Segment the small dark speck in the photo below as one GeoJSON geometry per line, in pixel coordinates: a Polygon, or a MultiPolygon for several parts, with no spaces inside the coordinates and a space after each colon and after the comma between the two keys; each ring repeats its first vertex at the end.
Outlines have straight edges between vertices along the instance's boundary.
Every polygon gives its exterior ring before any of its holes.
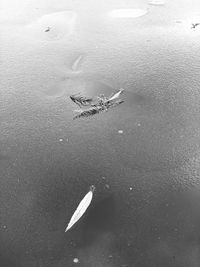
{"type": "Polygon", "coordinates": [[[50,27],[48,27],[45,31],[45,32],[49,32],[50,31],[50,27]]]}
{"type": "Polygon", "coordinates": [[[192,23],[191,29],[195,29],[199,24],[200,26],[200,23],[192,23]]]}
{"type": "Polygon", "coordinates": [[[94,192],[96,188],[94,187],[96,186],[92,185],[90,187],[90,191],[94,192]]]}

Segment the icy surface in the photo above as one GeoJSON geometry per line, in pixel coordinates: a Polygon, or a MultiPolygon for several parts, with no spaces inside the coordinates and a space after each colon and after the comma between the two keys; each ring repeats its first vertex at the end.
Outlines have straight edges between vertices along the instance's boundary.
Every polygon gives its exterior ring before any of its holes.
{"type": "Polygon", "coordinates": [[[24,267],[45,266],[74,267],[73,258],[80,260],[76,265],[102,267],[134,266],[151,267],[158,266],[169,267],[174,266],[189,267],[200,266],[199,253],[200,198],[199,194],[200,160],[200,122],[200,96],[199,27],[192,29],[190,24],[198,22],[199,1],[166,1],[164,5],[149,5],[147,1],[105,1],[105,3],[93,1],[13,1],[2,1],[0,21],[1,40],[0,45],[1,64],[0,113],[1,132],[0,139],[0,208],[1,212],[0,229],[1,242],[0,251],[0,266],[24,267]],[[113,91],[120,88],[126,89],[123,96],[125,103],[118,108],[87,120],[72,120],[75,107],[68,97],[72,94],[79,93],[91,97],[102,93],[109,96],[113,91]],[[79,202],[92,183],[99,187],[94,200],[75,229],[70,229],[67,236],[64,232],[67,218],[71,217],[79,202]],[[136,9],[149,10],[144,16],[116,18],[108,16],[112,10],[136,9]],[[118,134],[118,130],[123,130],[123,134],[118,134]]]}

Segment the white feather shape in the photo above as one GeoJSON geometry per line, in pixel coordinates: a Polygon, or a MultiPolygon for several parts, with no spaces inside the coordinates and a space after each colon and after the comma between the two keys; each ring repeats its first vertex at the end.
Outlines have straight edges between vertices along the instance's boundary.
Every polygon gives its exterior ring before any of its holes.
{"type": "Polygon", "coordinates": [[[109,98],[109,101],[111,101],[119,97],[120,95],[124,90],[123,88],[122,88],[117,91],[119,92],[117,92],[112,96],[109,98]]]}
{"type": "Polygon", "coordinates": [[[91,202],[93,197],[93,193],[95,189],[95,186],[91,185],[93,186],[90,186],[90,190],[89,191],[81,201],[78,206],[71,218],[66,229],[65,230],[66,233],[80,218],[81,218],[86,211],[89,206],[91,202]]]}

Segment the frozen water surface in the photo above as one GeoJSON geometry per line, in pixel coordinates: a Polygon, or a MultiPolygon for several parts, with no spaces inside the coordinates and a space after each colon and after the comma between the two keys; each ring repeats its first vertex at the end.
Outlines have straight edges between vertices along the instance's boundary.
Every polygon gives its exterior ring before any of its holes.
{"type": "Polygon", "coordinates": [[[0,22],[1,39],[0,46],[1,61],[0,116],[1,129],[0,140],[0,198],[1,224],[0,267],[68,266],[113,267],[132,266],[152,267],[156,266],[169,267],[192,267],[200,266],[199,254],[200,196],[199,192],[200,162],[200,106],[199,45],[200,41],[199,26],[191,30],[191,23],[198,23],[199,0],[185,1],[166,1],[165,5],[161,5],[161,1],[151,1],[151,7],[148,0],[70,1],[39,0],[21,1],[1,1],[2,6],[0,22]],[[77,121],[72,120],[76,106],[68,97],[72,94],[79,93],[91,97],[104,93],[107,97],[118,88],[124,88],[124,104],[113,110],[85,120],[77,121]],[[64,235],[67,218],[71,218],[74,211],[91,184],[95,184],[97,190],[90,206],[79,222],[64,235]],[[180,24],[174,22],[181,19],[180,24]]]}
{"type": "Polygon", "coordinates": [[[66,10],[68,11],[57,12],[45,15],[32,22],[32,23],[26,26],[28,31],[30,31],[30,35],[40,39],[47,40],[52,40],[52,41],[61,39],[71,34],[75,31],[75,26],[77,14],[75,12],[66,10]]]}

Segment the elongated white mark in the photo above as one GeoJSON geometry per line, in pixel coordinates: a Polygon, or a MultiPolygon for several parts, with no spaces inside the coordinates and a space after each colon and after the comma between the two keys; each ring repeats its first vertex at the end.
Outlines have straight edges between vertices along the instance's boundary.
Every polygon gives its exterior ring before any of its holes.
{"type": "Polygon", "coordinates": [[[79,71],[79,68],[81,63],[83,59],[83,55],[79,55],[73,63],[71,68],[73,72],[74,71],[79,71]]]}
{"type": "Polygon", "coordinates": [[[124,90],[125,89],[121,88],[109,98],[109,101],[115,100],[116,98],[120,98],[118,97],[122,94],[120,93],[123,93],[124,90]]]}
{"type": "Polygon", "coordinates": [[[166,4],[165,3],[165,0],[151,0],[147,3],[151,5],[156,5],[154,6],[158,5],[157,6],[162,5],[166,4]]]}
{"type": "Polygon", "coordinates": [[[93,193],[95,189],[95,186],[91,185],[93,186],[90,186],[90,190],[89,191],[81,201],[78,206],[71,218],[66,229],[65,230],[66,233],[80,218],[81,218],[86,211],[89,206],[91,202],[93,197],[93,193]]]}
{"type": "Polygon", "coordinates": [[[135,18],[145,15],[147,12],[147,10],[143,9],[114,9],[116,10],[112,10],[109,14],[110,17],[115,18],[135,18]]]}

